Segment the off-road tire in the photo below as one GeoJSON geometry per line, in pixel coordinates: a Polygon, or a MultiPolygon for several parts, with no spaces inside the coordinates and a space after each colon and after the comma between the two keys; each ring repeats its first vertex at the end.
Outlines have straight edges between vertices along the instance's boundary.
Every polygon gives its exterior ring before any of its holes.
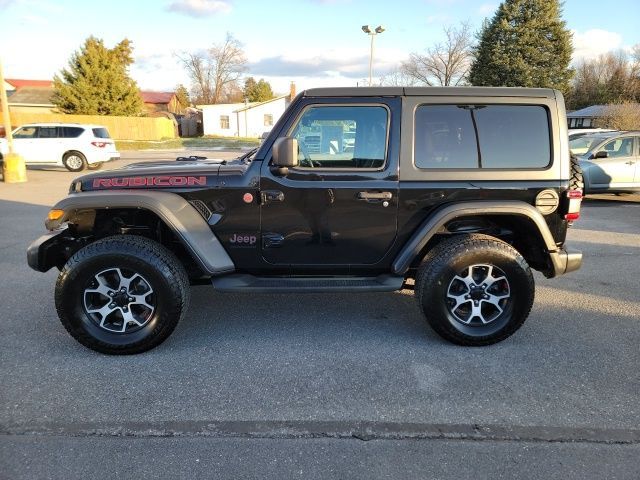
{"type": "Polygon", "coordinates": [[[64,154],[62,160],[63,165],[68,171],[75,172],[79,172],[85,169],[87,165],[86,157],[81,153],[76,151],[72,151],[64,154]],[[81,162],[77,165],[74,164],[75,158],[79,158],[81,162]]]}
{"type": "Polygon", "coordinates": [[[570,184],[569,186],[571,190],[580,190],[585,192],[585,188],[582,168],[579,163],[578,158],[574,155],[570,155],[571,163],[571,173],[570,184]]]}
{"type": "Polygon", "coordinates": [[[415,289],[415,295],[428,323],[441,337],[455,344],[466,346],[483,346],[493,344],[504,340],[520,328],[528,316],[534,302],[535,288],[532,273],[525,259],[510,245],[494,237],[481,234],[470,234],[456,236],[443,241],[427,254],[418,270],[415,289]],[[454,316],[449,305],[448,293],[454,278],[472,265],[492,265],[503,272],[507,280],[510,296],[504,304],[504,311],[486,325],[466,325],[454,316]]]}
{"type": "Polygon", "coordinates": [[[79,342],[90,349],[107,354],[137,354],[153,348],[161,343],[169,336],[186,313],[190,294],[188,277],[181,263],[173,253],[160,244],[144,237],[131,235],[118,235],[99,240],[86,246],[75,253],[67,262],[59,274],[55,290],[55,302],[58,315],[64,327],[79,342]],[[106,330],[87,312],[85,300],[87,285],[99,272],[116,268],[135,272],[147,280],[154,292],[155,308],[144,325],[131,333],[116,333],[106,330]]]}

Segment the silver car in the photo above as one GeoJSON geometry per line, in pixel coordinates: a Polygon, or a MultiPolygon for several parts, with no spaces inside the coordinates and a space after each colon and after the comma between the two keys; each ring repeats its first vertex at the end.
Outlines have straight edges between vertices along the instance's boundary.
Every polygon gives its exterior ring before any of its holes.
{"type": "Polygon", "coordinates": [[[617,131],[583,136],[569,142],[571,152],[578,157],[584,176],[585,193],[608,192],[625,192],[640,191],[640,131],[629,131],[621,132],[617,131]]]}

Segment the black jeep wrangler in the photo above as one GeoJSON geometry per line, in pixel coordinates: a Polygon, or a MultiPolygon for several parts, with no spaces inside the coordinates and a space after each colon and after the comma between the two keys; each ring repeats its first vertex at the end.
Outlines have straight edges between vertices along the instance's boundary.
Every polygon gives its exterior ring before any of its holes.
{"type": "Polygon", "coordinates": [[[462,345],[488,345],[505,339],[523,324],[534,302],[533,268],[551,278],[580,268],[582,255],[564,248],[567,227],[578,217],[582,192],[580,169],[569,154],[564,102],[561,93],[548,89],[391,87],[311,89],[299,94],[259,148],[230,161],[191,157],[163,162],[143,163],[80,177],[71,184],[69,195],[53,207],[45,223],[50,232],[28,247],[28,263],[34,270],[60,269],[55,292],[56,309],[65,328],[83,345],[106,354],[133,354],[153,348],[168,337],[187,310],[190,284],[210,283],[220,292],[388,292],[411,287],[431,327],[446,340],[462,345]]]}

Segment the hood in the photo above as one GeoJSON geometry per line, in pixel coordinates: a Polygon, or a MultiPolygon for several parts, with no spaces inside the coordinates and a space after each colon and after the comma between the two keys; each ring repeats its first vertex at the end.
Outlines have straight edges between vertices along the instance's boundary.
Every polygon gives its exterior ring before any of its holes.
{"type": "Polygon", "coordinates": [[[196,159],[134,163],[114,170],[106,170],[84,175],[74,180],[71,185],[71,192],[118,189],[192,189],[213,187],[217,186],[220,169],[224,169],[224,174],[242,175],[246,172],[248,164],[239,160],[206,159],[198,158],[196,159]]]}

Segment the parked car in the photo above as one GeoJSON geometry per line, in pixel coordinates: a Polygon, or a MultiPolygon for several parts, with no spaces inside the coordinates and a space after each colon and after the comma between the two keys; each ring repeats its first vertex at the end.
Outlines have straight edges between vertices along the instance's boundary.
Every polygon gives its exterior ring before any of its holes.
{"type": "Polygon", "coordinates": [[[623,192],[640,191],[640,131],[627,131],[625,132],[610,132],[583,136],[570,142],[570,149],[573,154],[577,155],[583,171],[585,193],[606,192],[623,192]]]}
{"type": "MultiPolygon", "coordinates": [[[[120,155],[106,127],[98,125],[50,123],[24,125],[13,131],[14,149],[16,153],[23,157],[27,165],[49,165],[64,166],[68,171],[77,172],[87,168],[93,170],[99,169],[104,162],[119,159],[120,155]]],[[[8,152],[7,140],[3,138],[0,141],[0,158],[8,152]]]]}
{"type": "Polygon", "coordinates": [[[590,128],[588,129],[570,129],[568,132],[569,140],[573,140],[581,137],[587,135],[595,134],[600,133],[611,132],[616,131],[611,129],[595,128],[590,128]]]}

